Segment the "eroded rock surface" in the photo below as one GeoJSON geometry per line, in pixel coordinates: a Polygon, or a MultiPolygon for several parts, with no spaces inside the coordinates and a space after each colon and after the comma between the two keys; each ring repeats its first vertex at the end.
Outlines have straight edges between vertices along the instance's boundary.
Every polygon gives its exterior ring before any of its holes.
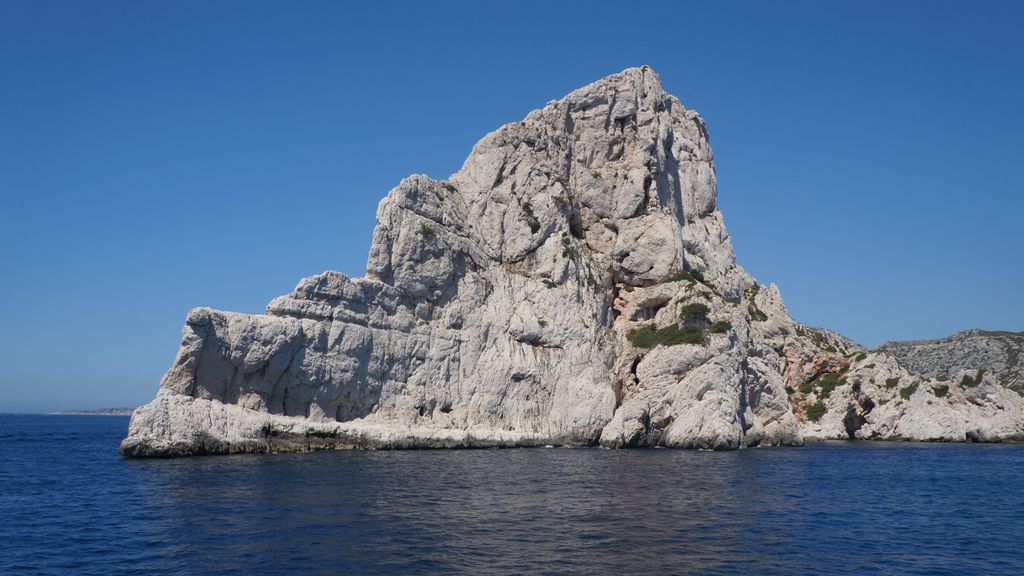
{"type": "Polygon", "coordinates": [[[801,416],[803,437],[810,439],[834,439],[847,438],[893,440],[957,441],[1024,441],[1024,402],[1019,357],[1024,344],[1024,334],[970,330],[940,340],[887,343],[873,351],[837,348],[822,340],[810,339],[817,349],[807,348],[807,337],[788,348],[791,369],[787,381],[794,408],[801,416]]]}
{"type": "Polygon", "coordinates": [[[302,280],[291,294],[274,299],[263,316],[198,309],[189,312],[178,357],[163,379],[157,399],[135,412],[121,450],[134,457],[330,448],[457,447],[600,443],[612,447],[655,445],[715,448],[801,444],[803,437],[962,438],[999,439],[1020,436],[1020,396],[986,376],[967,392],[954,387],[939,408],[912,395],[906,403],[887,402],[897,389],[878,384],[879,377],[909,373],[889,351],[870,352],[835,333],[803,328],[789,317],[776,286],[760,286],[737,264],[716,198],[715,170],[704,120],[662,89],[656,73],[644,66],[608,76],[482,138],[460,170],[444,182],[417,175],[405,179],[380,202],[365,278],[328,272],[302,280]],[[841,371],[845,378],[814,410],[820,377],[841,371]],[[933,412],[950,423],[934,425],[933,412]]]}

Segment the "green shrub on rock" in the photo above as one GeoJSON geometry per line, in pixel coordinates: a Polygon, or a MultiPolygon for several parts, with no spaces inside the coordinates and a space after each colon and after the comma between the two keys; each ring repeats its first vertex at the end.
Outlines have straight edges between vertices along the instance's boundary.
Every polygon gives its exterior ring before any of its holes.
{"type": "Polygon", "coordinates": [[[627,333],[627,339],[635,346],[639,348],[652,348],[658,345],[670,346],[681,344],[704,344],[704,330],[698,326],[679,326],[674,324],[667,327],[658,329],[651,325],[636,328],[627,333]]]}
{"type": "Polygon", "coordinates": [[[663,281],[666,282],[671,282],[688,281],[691,285],[699,282],[703,282],[703,276],[697,271],[681,271],[670,276],[663,281]]]}
{"type": "Polygon", "coordinates": [[[970,375],[965,374],[962,378],[960,384],[962,387],[966,387],[971,388],[978,386],[982,381],[983,376],[986,370],[982,369],[979,369],[976,374],[976,376],[972,378],[970,375]]]}
{"type": "Polygon", "coordinates": [[[707,322],[707,315],[711,309],[705,304],[696,302],[683,305],[679,310],[679,317],[686,324],[703,324],[707,322]]]}
{"type": "Polygon", "coordinates": [[[762,311],[752,302],[748,306],[748,312],[753,321],[759,321],[763,322],[768,320],[768,316],[762,311]]]}
{"type": "Polygon", "coordinates": [[[918,387],[918,382],[915,382],[905,387],[900,389],[899,394],[902,399],[907,400],[915,393],[918,387]]]}
{"type": "Polygon", "coordinates": [[[732,329],[731,322],[724,320],[714,322],[708,329],[711,333],[719,334],[726,333],[732,329]]]}
{"type": "Polygon", "coordinates": [[[827,398],[837,386],[845,384],[846,379],[834,373],[828,373],[820,378],[817,383],[820,391],[818,395],[821,398],[827,398]]]}
{"type": "Polygon", "coordinates": [[[826,408],[820,400],[815,403],[807,407],[805,413],[808,419],[815,422],[819,421],[826,412],[826,408]]]}

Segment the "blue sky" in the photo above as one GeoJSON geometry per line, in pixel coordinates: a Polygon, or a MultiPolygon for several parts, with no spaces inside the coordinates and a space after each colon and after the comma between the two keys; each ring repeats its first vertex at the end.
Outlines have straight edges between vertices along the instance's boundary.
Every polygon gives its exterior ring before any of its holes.
{"type": "Polygon", "coordinates": [[[195,305],[258,313],[272,297],[290,291],[301,277],[329,269],[362,275],[377,203],[402,177],[415,172],[443,178],[458,169],[473,144],[486,133],[578,87],[627,67],[648,64],[660,72],[665,88],[707,119],[718,166],[720,202],[741,263],[763,283],[777,282],[793,316],[805,323],[830,327],[872,346],[889,339],[934,338],[969,327],[1024,331],[1024,225],[1024,34],[1021,2],[644,2],[411,3],[6,0],[0,3],[0,243],[2,323],[0,334],[0,412],[143,404],[153,396],[175,353],[185,313],[195,305]]]}

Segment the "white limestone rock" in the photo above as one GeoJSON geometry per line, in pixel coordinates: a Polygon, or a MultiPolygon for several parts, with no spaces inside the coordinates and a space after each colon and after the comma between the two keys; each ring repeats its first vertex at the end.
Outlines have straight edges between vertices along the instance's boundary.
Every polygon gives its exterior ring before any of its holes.
{"type": "MultiPolygon", "coordinates": [[[[973,407],[935,428],[926,417],[933,405],[907,415],[877,408],[884,393],[865,380],[857,392],[851,382],[835,388],[820,419],[806,418],[811,393],[790,395],[786,391],[839,368],[844,354],[863,350],[835,333],[805,330],[789,317],[776,286],[761,287],[738,265],[716,201],[715,167],[704,120],[663,90],[653,69],[633,68],[591,84],[483,137],[458,172],[444,182],[418,175],[403,179],[379,204],[365,278],[328,272],[302,280],[290,294],[273,299],[262,316],[197,308],[187,315],[181,348],[154,401],[135,411],[121,452],[134,457],[335,448],[457,447],[600,443],[610,447],[655,445],[712,448],[802,444],[802,438],[847,436],[850,405],[864,412],[853,434],[891,438],[971,436],[989,440],[1015,433],[1011,397],[987,387],[961,395],[973,407]],[[993,423],[977,430],[978,417],[993,423]]],[[[945,402],[961,401],[959,390],[945,402]]]]}
{"type": "Polygon", "coordinates": [[[1010,333],[990,333],[971,331],[939,340],[886,344],[874,351],[861,350],[846,354],[826,343],[810,353],[798,343],[790,342],[787,352],[801,350],[802,356],[793,353],[787,374],[794,407],[801,416],[801,432],[805,439],[846,439],[945,441],[1024,441],[1024,399],[1015,378],[1019,371],[1014,344],[1024,338],[1010,333]],[[819,403],[824,412],[818,418],[812,407],[819,403]],[[830,380],[838,383],[831,392],[827,391],[830,380]],[[973,345],[961,345],[964,338],[973,341],[973,345]]]}

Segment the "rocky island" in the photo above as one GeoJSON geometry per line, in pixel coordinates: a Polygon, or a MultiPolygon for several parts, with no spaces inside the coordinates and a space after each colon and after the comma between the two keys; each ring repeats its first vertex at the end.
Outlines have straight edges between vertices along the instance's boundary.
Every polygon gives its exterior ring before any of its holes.
{"type": "Polygon", "coordinates": [[[329,272],[303,279],[292,293],[272,300],[263,316],[196,308],[187,315],[181,347],[154,400],[134,412],[121,452],[136,457],[350,448],[426,448],[555,445],[658,446],[720,449],[801,444],[808,439],[1015,441],[1024,439],[1021,357],[1024,334],[969,331],[943,340],[889,343],[871,351],[834,332],[802,325],[789,316],[776,285],[760,285],[738,265],[717,203],[715,167],[704,120],[663,89],[653,69],[627,69],[578,90],[482,138],[459,171],[444,181],[418,175],[405,178],[379,204],[365,278],[329,272]]]}
{"type": "Polygon", "coordinates": [[[100,416],[129,416],[133,413],[135,409],[130,407],[108,407],[110,408],[90,409],[77,409],[67,410],[55,413],[55,415],[77,415],[100,416]]]}

